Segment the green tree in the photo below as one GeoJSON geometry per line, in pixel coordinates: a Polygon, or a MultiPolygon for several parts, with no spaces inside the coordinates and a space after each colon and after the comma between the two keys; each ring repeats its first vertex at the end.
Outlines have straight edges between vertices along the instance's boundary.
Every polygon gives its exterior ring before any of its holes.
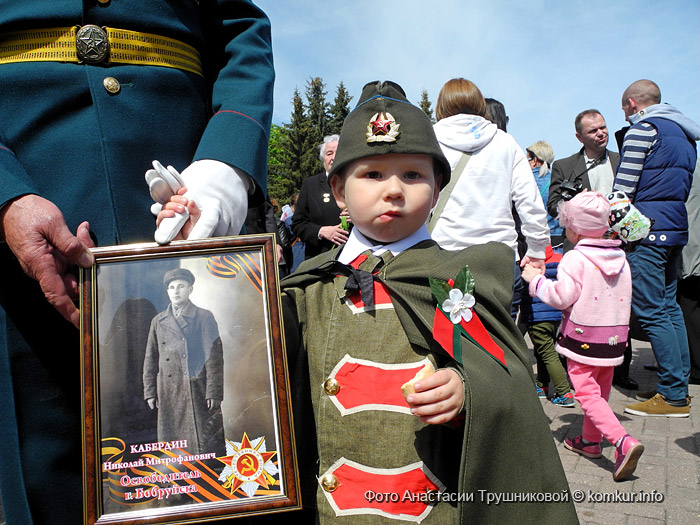
{"type": "Polygon", "coordinates": [[[328,128],[328,134],[339,134],[343,123],[350,111],[350,103],[353,97],[351,97],[344,84],[341,80],[337,87],[336,94],[334,101],[330,108],[329,112],[330,118],[328,128]]]}
{"type": "Polygon", "coordinates": [[[293,108],[290,124],[285,124],[282,145],[285,151],[283,168],[290,180],[293,188],[299,189],[303,180],[309,174],[304,171],[307,163],[308,151],[312,146],[312,141],[310,137],[311,125],[306,113],[306,108],[297,88],[293,96],[293,108]]]}
{"type": "Polygon", "coordinates": [[[307,110],[307,117],[311,128],[310,132],[313,143],[320,143],[324,136],[328,134],[328,125],[329,121],[328,110],[328,105],[326,98],[325,84],[320,77],[315,77],[308,80],[306,88],[307,110]]]}
{"type": "Polygon", "coordinates": [[[268,151],[268,195],[277,199],[280,205],[287,203],[291,194],[295,191],[294,187],[294,183],[287,170],[289,165],[289,158],[288,151],[285,146],[286,136],[287,131],[283,126],[272,124],[271,129],[268,151]]]}
{"type": "Polygon", "coordinates": [[[277,199],[280,204],[288,202],[290,196],[299,190],[304,179],[322,170],[318,147],[322,142],[324,136],[339,132],[345,118],[350,111],[349,105],[353,97],[349,93],[342,81],[338,84],[334,102],[330,107],[326,100],[325,84],[319,76],[308,79],[305,91],[306,104],[297,89],[295,89],[292,102],[291,123],[272,126],[268,152],[268,194],[277,199]]]}
{"type": "Polygon", "coordinates": [[[320,77],[309,78],[306,87],[306,117],[308,125],[306,140],[306,150],[301,157],[301,164],[300,168],[303,179],[318,172],[323,168],[319,157],[318,145],[322,142],[324,136],[328,135],[328,104],[325,98],[326,97],[325,84],[320,77]]]}
{"type": "Polygon", "coordinates": [[[421,98],[419,104],[420,109],[424,111],[429,118],[432,123],[436,123],[433,115],[432,102],[429,100],[427,91],[424,87],[421,92],[421,98]]]}

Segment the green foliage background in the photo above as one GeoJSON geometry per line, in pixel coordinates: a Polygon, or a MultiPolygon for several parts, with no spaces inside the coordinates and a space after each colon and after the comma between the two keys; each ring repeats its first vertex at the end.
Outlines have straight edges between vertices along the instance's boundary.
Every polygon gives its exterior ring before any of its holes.
{"type": "MultiPolygon", "coordinates": [[[[340,133],[344,120],[351,111],[350,104],[353,99],[342,81],[337,86],[332,104],[326,101],[326,85],[320,77],[311,77],[306,83],[303,99],[298,89],[294,93],[292,103],[293,107],[289,122],[281,125],[273,124],[271,130],[268,154],[268,196],[277,200],[280,210],[283,205],[288,203],[291,196],[299,190],[304,179],[323,170],[318,147],[322,142],[324,136],[340,133]]],[[[433,112],[427,91],[423,89],[420,100],[416,104],[433,120],[433,112]]]]}

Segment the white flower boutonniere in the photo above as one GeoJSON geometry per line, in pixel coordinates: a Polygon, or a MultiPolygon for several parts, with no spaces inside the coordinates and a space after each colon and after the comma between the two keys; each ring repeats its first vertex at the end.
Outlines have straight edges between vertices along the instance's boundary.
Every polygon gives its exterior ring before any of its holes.
{"type": "Polygon", "coordinates": [[[449,312],[451,322],[454,324],[459,324],[463,318],[468,323],[471,319],[473,314],[471,309],[475,304],[475,299],[470,293],[462,293],[462,291],[456,288],[452,288],[449,292],[449,297],[443,301],[442,306],[443,311],[449,312]]]}

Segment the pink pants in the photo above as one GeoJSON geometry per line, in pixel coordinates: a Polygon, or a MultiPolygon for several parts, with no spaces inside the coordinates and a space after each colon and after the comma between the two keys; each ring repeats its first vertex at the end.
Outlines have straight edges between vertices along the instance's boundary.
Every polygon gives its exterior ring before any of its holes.
{"type": "Polygon", "coordinates": [[[575,400],[579,402],[584,413],[582,437],[587,441],[599,444],[604,436],[613,445],[627,433],[617,418],[607,402],[612,383],[614,367],[603,367],[584,364],[567,359],[569,377],[575,391],[574,396],[575,400]]]}

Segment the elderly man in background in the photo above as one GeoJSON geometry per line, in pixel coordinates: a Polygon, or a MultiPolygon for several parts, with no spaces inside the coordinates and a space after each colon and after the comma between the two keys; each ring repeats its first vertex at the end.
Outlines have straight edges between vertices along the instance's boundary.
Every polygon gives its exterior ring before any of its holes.
{"type": "Polygon", "coordinates": [[[320,156],[325,171],[309,177],[303,181],[292,220],[292,232],[305,243],[305,255],[307,259],[329,250],[333,247],[345,244],[349,232],[342,228],[340,217],[342,210],[337,206],[328,183],[328,174],[332,166],[338,144],[339,135],[330,135],[325,137],[323,143],[319,146],[320,156]]]}

